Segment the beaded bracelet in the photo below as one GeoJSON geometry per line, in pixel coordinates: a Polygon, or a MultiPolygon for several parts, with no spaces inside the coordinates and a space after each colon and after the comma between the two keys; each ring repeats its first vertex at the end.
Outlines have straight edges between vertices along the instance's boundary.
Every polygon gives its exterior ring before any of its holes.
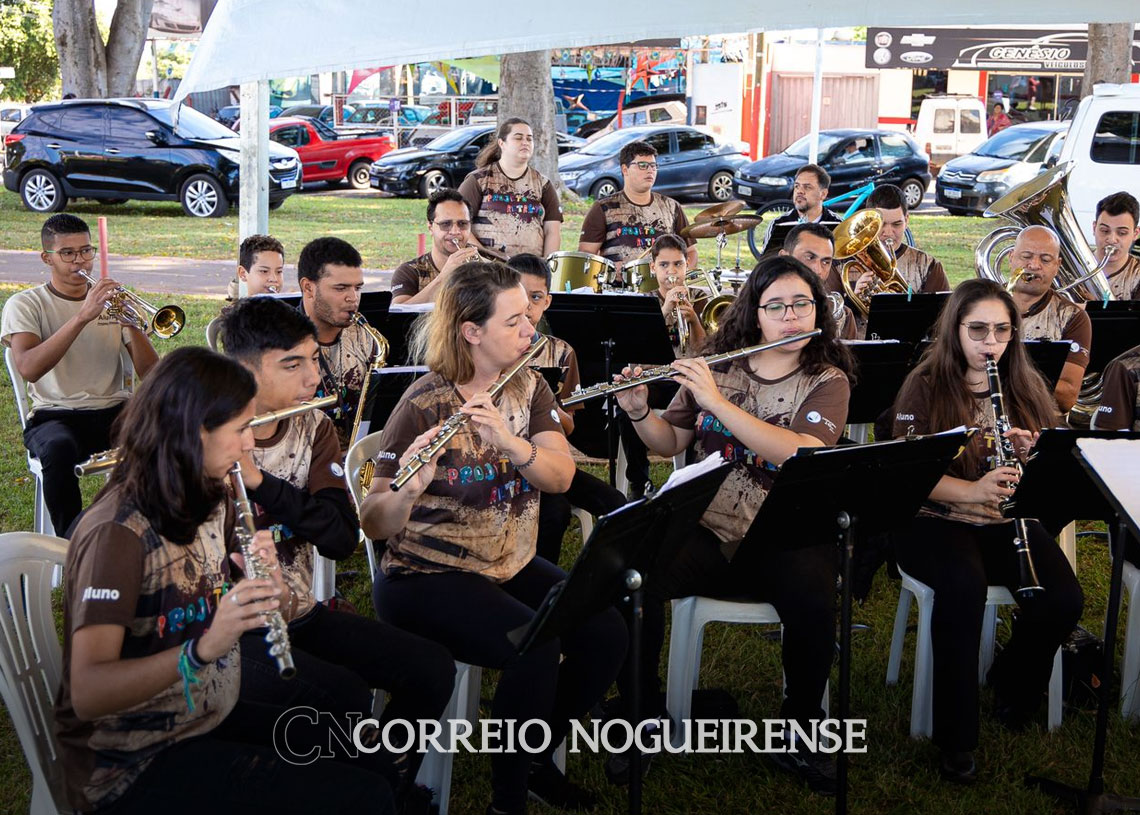
{"type": "Polygon", "coordinates": [[[516,469],[524,469],[533,465],[537,458],[538,448],[534,441],[527,439],[531,449],[530,455],[526,462],[516,465],[516,469]]]}

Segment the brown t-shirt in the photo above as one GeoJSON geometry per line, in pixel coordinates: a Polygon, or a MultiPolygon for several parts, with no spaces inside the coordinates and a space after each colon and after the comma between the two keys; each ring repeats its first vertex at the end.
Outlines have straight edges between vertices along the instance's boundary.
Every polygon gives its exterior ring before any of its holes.
{"type": "Polygon", "coordinates": [[[363,383],[376,350],[375,343],[371,335],[360,326],[353,324],[344,328],[333,342],[319,344],[321,360],[321,385],[316,397],[339,393],[342,404],[325,411],[334,423],[342,452],[346,452],[352,441],[349,437],[351,433],[363,383]]]}
{"type": "Polygon", "coordinates": [[[529,253],[544,256],[544,223],[548,221],[563,221],[563,216],[558,195],[550,181],[534,168],[528,168],[519,178],[511,178],[504,173],[497,161],[466,176],[459,189],[468,206],[472,220],[472,234],[485,245],[504,251],[510,255],[529,253]]]}
{"type": "Polygon", "coordinates": [[[1104,371],[1103,380],[1104,387],[1099,406],[1092,418],[1092,429],[1097,430],[1127,430],[1140,431],[1140,389],[1137,384],[1140,379],[1140,345],[1133,348],[1111,361],[1104,371]]]}
{"type": "Polygon", "coordinates": [[[1088,366],[1092,334],[1091,320],[1083,309],[1050,290],[1023,315],[1021,332],[1023,341],[1044,340],[1069,342],[1071,348],[1065,362],[1075,364],[1084,369],[1088,366]]]}
{"type": "MultiPolygon", "coordinates": [[[[778,380],[765,380],[751,372],[747,358],[733,360],[722,370],[713,370],[713,377],[721,393],[733,404],[751,415],[777,426],[816,437],[827,446],[838,442],[846,423],[850,388],[847,378],[839,369],[829,366],[813,376],[799,369],[778,380]]],[[[681,388],[662,415],[663,419],[678,428],[695,431],[694,448],[698,461],[719,451],[727,462],[742,461],[745,466],[732,469],[701,519],[701,524],[713,532],[722,542],[722,550],[727,558],[732,557],[759,510],[773,482],[778,465],[766,461],[739,443],[715,416],[702,410],[687,388],[681,388]]]]}
{"type": "MultiPolygon", "coordinates": [[[[557,396],[561,399],[573,392],[580,384],[580,376],[575,351],[568,343],[561,339],[547,334],[548,342],[540,352],[531,361],[530,366],[534,368],[559,368],[563,371],[557,396]]],[[[566,409],[570,411],[577,410],[582,404],[578,404],[566,409]]]]}
{"type": "MultiPolygon", "coordinates": [[[[595,203],[588,212],[583,222],[580,238],[581,242],[601,244],[600,254],[610,260],[624,263],[644,253],[661,234],[680,235],[681,230],[688,226],[687,218],[681,206],[674,200],[657,193],[651,193],[651,201],[644,205],[633,203],[623,191],[595,203]]],[[[688,246],[696,243],[695,239],[688,239],[688,246]]]]}
{"type": "MultiPolygon", "coordinates": [[[[533,558],[536,549],[539,494],[503,452],[483,441],[473,427],[466,423],[447,444],[431,484],[413,505],[407,527],[389,540],[381,568],[388,574],[409,571],[434,573],[452,571],[474,572],[499,583],[508,580],[533,558]]],[[[457,413],[464,401],[452,383],[433,371],[410,385],[383,431],[374,477],[393,478],[398,470],[398,461],[415,437],[457,413]]],[[[538,371],[528,369],[517,374],[514,387],[500,395],[498,407],[510,432],[525,439],[544,431],[561,431],[552,392],[538,371]]]]}
{"type": "MultiPolygon", "coordinates": [[[[256,440],[252,458],[259,469],[313,495],[326,488],[346,489],[344,478],[343,460],[336,431],[330,419],[322,412],[310,411],[281,421],[273,437],[256,440]]],[[[299,600],[293,619],[311,610],[316,602],[312,593],[313,571],[313,545],[297,536],[288,526],[274,521],[253,501],[256,527],[272,531],[283,578],[299,600]]]]}
{"type": "Polygon", "coordinates": [[[416,294],[428,285],[440,272],[433,260],[431,250],[424,254],[401,264],[394,270],[390,286],[393,296],[411,296],[416,294]]]}
{"type": "Polygon", "coordinates": [[[227,556],[229,500],[199,528],[194,542],[183,547],[160,537],[138,510],[126,503],[118,490],[104,492],[81,519],[71,539],[65,566],[63,681],[56,704],[56,728],[70,804],[83,811],[109,804],[124,794],[160,751],[183,739],[208,733],[226,717],[238,699],[241,660],[236,642],[228,654],[197,671],[198,683],[189,686],[195,710],[189,711],[180,679],[140,704],[90,721],[80,720],[71,704],[70,659],[74,632],[88,625],[117,625],[126,628],[120,658],[128,661],[182,646],[187,639],[202,637],[231,578],[227,556]]]}
{"type": "Polygon", "coordinates": [[[1110,290],[1115,298],[1121,300],[1140,300],[1140,258],[1130,257],[1127,263],[1117,272],[1109,277],[1110,290]]]}

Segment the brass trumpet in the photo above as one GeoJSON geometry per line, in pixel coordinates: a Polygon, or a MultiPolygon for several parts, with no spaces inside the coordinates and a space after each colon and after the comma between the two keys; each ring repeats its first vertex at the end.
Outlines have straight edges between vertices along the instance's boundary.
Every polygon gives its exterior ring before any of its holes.
{"type": "MultiPolygon", "coordinates": [[[[688,303],[688,292],[686,287],[678,296],[673,311],[673,316],[677,331],[679,348],[682,355],[687,354],[691,332],[680,305],[688,303]]],[[[666,277],[666,283],[672,288],[677,284],[678,278],[672,274],[666,277]]]]}
{"type": "Polygon", "coordinates": [[[473,248],[486,259],[499,261],[505,263],[510,260],[510,255],[506,253],[490,247],[483,245],[477,241],[472,243],[466,243],[461,247],[458,241],[452,241],[458,249],[469,248],[473,248]]]}
{"type": "MultiPolygon", "coordinates": [[[[161,338],[166,339],[177,335],[185,325],[185,313],[179,306],[167,305],[160,308],[151,305],[137,295],[119,285],[104,303],[104,313],[107,317],[134,327],[145,334],[152,333],[161,338]]],[[[94,286],[99,281],[83,270],[76,272],[94,286]]]]}

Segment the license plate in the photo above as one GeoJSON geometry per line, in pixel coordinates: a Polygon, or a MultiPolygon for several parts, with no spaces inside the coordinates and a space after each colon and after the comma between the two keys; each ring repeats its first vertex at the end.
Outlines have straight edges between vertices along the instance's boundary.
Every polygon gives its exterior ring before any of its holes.
{"type": "Polygon", "coordinates": [[[745,196],[751,195],[753,191],[751,187],[742,185],[738,185],[738,194],[745,196]]]}
{"type": "Polygon", "coordinates": [[[943,191],[944,196],[949,199],[960,199],[962,196],[962,191],[960,190],[949,188],[945,188],[943,191]]]}
{"type": "Polygon", "coordinates": [[[288,179],[282,180],[280,185],[282,189],[291,189],[296,187],[296,177],[288,179]]]}

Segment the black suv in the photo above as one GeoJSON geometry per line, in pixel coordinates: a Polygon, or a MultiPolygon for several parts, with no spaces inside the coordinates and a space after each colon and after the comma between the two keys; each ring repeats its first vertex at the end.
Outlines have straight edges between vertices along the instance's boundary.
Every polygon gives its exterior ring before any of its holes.
{"type": "MultiPolygon", "coordinates": [[[[239,188],[239,135],[192,108],[183,106],[174,124],[175,107],[165,99],[112,99],[108,100],[74,100],[38,106],[5,138],[6,166],[3,175],[5,188],[20,194],[27,209],[45,214],[62,210],[70,198],[89,198],[116,204],[129,199],[179,201],[187,214],[199,217],[222,217],[237,199],[239,188]]],[[[274,210],[301,186],[300,164],[296,151],[269,141],[269,207],[274,210]]]]}

